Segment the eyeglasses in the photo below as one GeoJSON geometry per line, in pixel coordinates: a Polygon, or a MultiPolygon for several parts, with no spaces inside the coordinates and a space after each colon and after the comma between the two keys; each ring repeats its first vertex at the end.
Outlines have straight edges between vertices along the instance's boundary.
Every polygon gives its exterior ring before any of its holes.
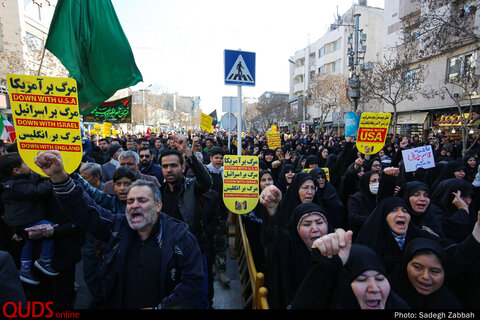
{"type": "Polygon", "coordinates": [[[140,158],[150,158],[150,155],[139,155],[140,158]]]}

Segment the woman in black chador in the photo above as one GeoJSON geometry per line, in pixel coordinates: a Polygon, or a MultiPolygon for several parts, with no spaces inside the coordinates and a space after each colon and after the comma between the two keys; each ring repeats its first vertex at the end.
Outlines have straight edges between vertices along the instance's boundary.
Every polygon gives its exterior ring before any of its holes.
{"type": "Polygon", "coordinates": [[[405,249],[399,268],[394,272],[390,278],[390,282],[393,290],[398,294],[409,304],[410,308],[420,310],[443,309],[461,309],[462,307],[457,298],[448,290],[446,285],[447,267],[447,256],[445,251],[436,241],[425,238],[417,238],[410,242],[405,249]]]}
{"type": "Polygon", "coordinates": [[[333,233],[329,234],[315,241],[312,253],[313,266],[299,288],[290,306],[291,309],[368,309],[372,310],[391,309],[398,310],[409,309],[408,305],[392,290],[386,276],[385,269],[378,255],[368,247],[351,243],[352,239],[352,231],[346,231],[338,229],[333,233]]]}
{"type": "Polygon", "coordinates": [[[329,227],[326,213],[323,208],[312,202],[301,203],[295,207],[286,226],[279,223],[277,211],[272,209],[282,196],[280,190],[274,186],[269,186],[262,193],[260,197],[260,203],[266,207],[268,213],[263,219],[262,241],[265,250],[266,268],[266,285],[269,290],[269,304],[272,309],[285,309],[292,299],[298,287],[311,266],[310,253],[313,241],[329,232],[329,227]]]}

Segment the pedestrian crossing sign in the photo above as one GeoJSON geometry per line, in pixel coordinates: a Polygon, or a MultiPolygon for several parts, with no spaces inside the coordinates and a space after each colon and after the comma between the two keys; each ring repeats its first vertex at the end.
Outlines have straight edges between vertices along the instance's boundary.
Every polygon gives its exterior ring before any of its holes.
{"type": "Polygon", "coordinates": [[[255,86],[255,52],[238,51],[230,50],[224,50],[225,76],[225,85],[234,85],[255,86]]]}

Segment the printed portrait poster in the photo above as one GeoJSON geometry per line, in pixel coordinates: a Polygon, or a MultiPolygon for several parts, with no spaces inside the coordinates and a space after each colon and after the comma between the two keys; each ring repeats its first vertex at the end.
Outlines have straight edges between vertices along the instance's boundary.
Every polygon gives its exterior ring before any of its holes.
{"type": "Polygon", "coordinates": [[[82,159],[82,145],[77,90],[77,84],[75,79],[51,77],[22,75],[8,74],[7,82],[12,111],[12,115],[17,136],[18,151],[24,162],[36,173],[45,176],[42,170],[33,161],[39,152],[49,150],[57,150],[61,153],[65,171],[70,174],[77,169],[82,159]]]}
{"type": "Polygon", "coordinates": [[[369,154],[374,154],[380,151],[384,146],[391,118],[391,113],[369,113],[365,112],[361,114],[356,142],[357,150],[366,155],[369,154]]]}
{"type": "Polygon", "coordinates": [[[245,214],[250,212],[258,205],[259,189],[259,161],[258,156],[249,156],[225,155],[224,158],[223,185],[223,200],[227,208],[232,212],[238,214],[245,214]]]}

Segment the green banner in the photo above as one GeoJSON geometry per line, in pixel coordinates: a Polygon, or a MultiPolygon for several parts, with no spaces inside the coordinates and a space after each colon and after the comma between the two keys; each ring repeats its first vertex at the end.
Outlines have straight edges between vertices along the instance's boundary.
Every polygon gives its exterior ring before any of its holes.
{"type": "Polygon", "coordinates": [[[85,113],[82,112],[84,122],[101,122],[124,123],[131,123],[131,105],[132,95],[124,98],[112,101],[102,103],[100,106],[94,108],[90,108],[84,111],[85,113]]]}

